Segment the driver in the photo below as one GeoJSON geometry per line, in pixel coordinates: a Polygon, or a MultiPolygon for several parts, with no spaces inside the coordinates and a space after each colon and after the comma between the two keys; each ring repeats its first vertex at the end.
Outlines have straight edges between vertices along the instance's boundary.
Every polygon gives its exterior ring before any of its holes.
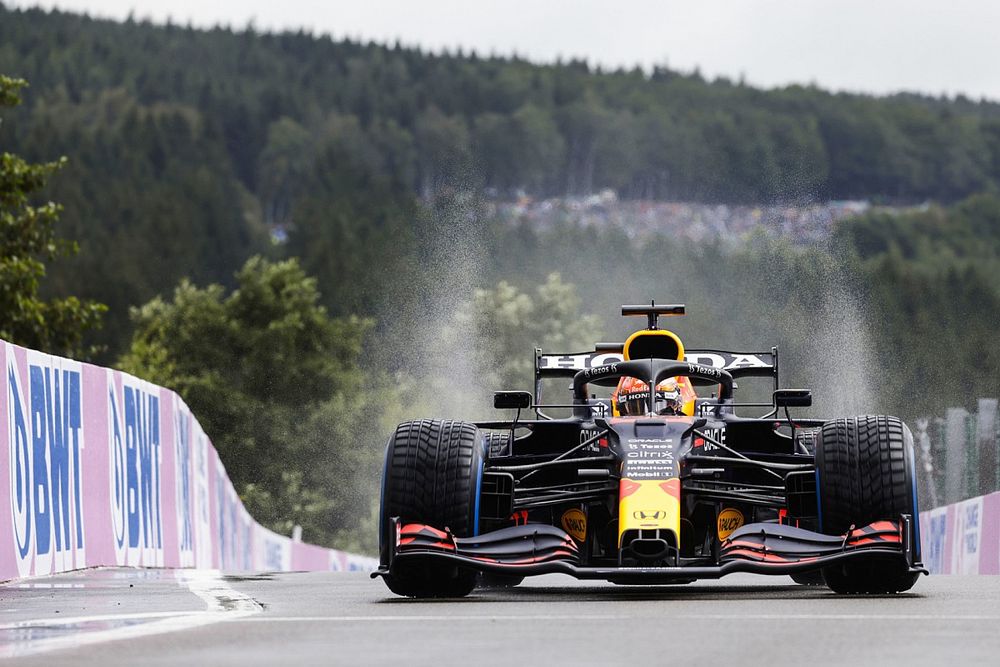
{"type": "MultiPolygon", "coordinates": [[[[664,380],[657,386],[654,405],[656,415],[675,415],[692,414],[696,394],[686,377],[676,377],[664,380]]],[[[625,376],[621,378],[617,387],[612,395],[612,402],[616,416],[639,416],[647,413],[649,387],[647,383],[634,377],[625,376]]]]}

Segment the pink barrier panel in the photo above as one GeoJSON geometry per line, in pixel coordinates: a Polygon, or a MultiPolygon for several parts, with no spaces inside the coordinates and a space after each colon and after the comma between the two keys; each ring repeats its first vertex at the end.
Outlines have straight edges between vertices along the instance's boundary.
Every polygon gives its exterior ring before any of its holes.
{"type": "Polygon", "coordinates": [[[0,341],[0,367],[4,371],[0,393],[0,466],[0,581],[95,566],[194,567],[230,570],[323,570],[372,569],[377,564],[373,559],[301,543],[261,527],[244,508],[214,447],[184,402],[174,392],[116,371],[45,354],[0,341]]]}
{"type": "Polygon", "coordinates": [[[1000,491],[989,495],[970,499],[920,513],[921,550],[923,562],[932,574],[1000,574],[1000,491]]]}

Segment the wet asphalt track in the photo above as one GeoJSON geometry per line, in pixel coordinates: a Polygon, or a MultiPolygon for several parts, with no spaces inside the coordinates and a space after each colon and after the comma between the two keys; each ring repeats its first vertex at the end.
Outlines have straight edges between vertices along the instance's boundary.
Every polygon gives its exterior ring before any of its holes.
{"type": "Polygon", "coordinates": [[[298,664],[469,665],[762,664],[1000,665],[1000,577],[924,577],[909,595],[877,597],[839,597],[823,589],[794,586],[789,579],[733,575],[719,582],[648,588],[584,584],[556,575],[530,580],[516,589],[479,591],[467,599],[423,602],[394,598],[381,583],[358,573],[300,573],[226,577],[182,575],[156,570],[92,570],[0,586],[0,655],[12,656],[0,662],[21,665],[293,665],[298,664]]]}

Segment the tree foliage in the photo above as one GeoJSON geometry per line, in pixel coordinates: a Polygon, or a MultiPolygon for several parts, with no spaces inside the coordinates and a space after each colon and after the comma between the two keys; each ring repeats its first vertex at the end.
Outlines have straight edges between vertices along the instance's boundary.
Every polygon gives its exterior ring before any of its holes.
{"type": "Polygon", "coordinates": [[[181,278],[233,287],[232,275],[251,254],[302,256],[305,269],[322,281],[325,304],[335,313],[375,313],[376,294],[411,282],[413,257],[400,252],[414,236],[418,204],[456,188],[541,197],[589,193],[613,187],[621,197],[710,202],[787,202],[863,198],[886,202],[954,201],[1000,187],[1000,105],[992,102],[904,95],[885,97],[829,93],[811,86],[768,90],[673,71],[599,70],[577,61],[538,65],[519,59],[421,51],[296,33],[264,34],[221,27],[209,31],[132,21],[117,23],[67,13],[0,7],[0,69],[29,77],[38,85],[26,108],[10,117],[12,149],[30,160],[71,153],[73,162],[51,192],[68,206],[62,223],[84,252],[52,271],[50,292],[98,299],[112,306],[101,340],[115,352],[128,337],[127,308],[170,290],[181,278]],[[386,239],[395,239],[391,265],[373,263],[372,248],[387,247],[386,239]],[[266,236],[270,225],[289,232],[289,247],[273,247],[266,236]]]}
{"type": "Polygon", "coordinates": [[[565,352],[589,350],[600,331],[600,320],[595,315],[582,312],[582,302],[574,286],[563,281],[559,273],[550,273],[545,281],[530,291],[524,291],[502,279],[494,288],[476,289],[457,311],[453,331],[472,337],[480,382],[497,390],[529,387],[533,377],[533,349],[538,348],[565,352]]]}
{"type": "Polygon", "coordinates": [[[972,408],[975,398],[1000,395],[1000,352],[994,342],[1000,325],[1000,196],[979,194],[947,208],[932,206],[923,211],[897,215],[874,213],[844,222],[839,228],[834,242],[848,255],[847,261],[856,264],[864,280],[858,285],[869,306],[877,347],[878,366],[885,369],[885,394],[896,397],[899,412],[905,415],[937,415],[950,405],[972,408]]]}
{"type": "Polygon", "coordinates": [[[308,278],[295,260],[273,263],[255,256],[236,274],[236,288],[229,294],[220,284],[199,288],[185,280],[178,286],[170,301],[156,298],[131,313],[137,329],[131,346],[118,365],[124,370],[177,391],[183,397],[215,444],[230,476],[254,517],[286,535],[294,524],[303,525],[306,538],[316,542],[344,544],[368,535],[358,528],[369,518],[366,510],[373,502],[370,480],[377,475],[380,440],[398,414],[398,398],[385,377],[363,371],[358,362],[363,340],[371,328],[371,321],[355,318],[331,318],[320,304],[315,279],[308,278]]]}
{"type": "MultiPolygon", "coordinates": [[[[62,207],[50,201],[42,204],[33,203],[36,194],[44,188],[50,176],[66,164],[65,158],[45,163],[33,164],[14,154],[3,151],[0,155],[0,314],[0,339],[56,354],[87,358],[91,352],[83,348],[83,336],[86,331],[98,326],[106,307],[93,301],[82,301],[74,296],[46,299],[39,296],[42,279],[46,276],[46,263],[76,253],[77,247],[75,243],[56,236],[55,229],[62,207]]],[[[0,107],[13,107],[20,103],[19,90],[27,85],[25,81],[0,75],[0,107]]]]}

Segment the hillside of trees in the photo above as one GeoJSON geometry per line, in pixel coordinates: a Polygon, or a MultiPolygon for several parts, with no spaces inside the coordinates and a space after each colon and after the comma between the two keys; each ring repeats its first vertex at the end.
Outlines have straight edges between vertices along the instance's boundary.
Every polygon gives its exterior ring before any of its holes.
{"type": "Polygon", "coordinates": [[[330,144],[337,144],[381,174],[424,196],[457,178],[501,191],[524,190],[533,194],[587,193],[610,187],[624,196],[675,200],[757,202],[770,200],[883,198],[898,200],[955,200],[996,184],[1000,155],[1000,104],[901,95],[888,98],[831,94],[815,88],[792,87],[769,91],[665,69],[603,72],[579,62],[546,65],[460,53],[439,55],[409,49],[320,38],[304,33],[258,34],[251,29],[202,31],[171,25],[93,20],[69,14],[5,10],[0,21],[0,66],[34,82],[36,89],[24,112],[59,133],[75,125],[86,134],[130,121],[159,125],[151,140],[134,148],[161,169],[168,167],[156,153],[156,139],[172,144],[196,135],[199,149],[228,163],[241,185],[258,196],[267,218],[280,218],[306,184],[301,179],[330,144]]]}
{"type": "MultiPolygon", "coordinates": [[[[284,532],[297,522],[311,541],[365,549],[373,546],[370,513],[340,511],[373,502],[384,430],[407,416],[483,417],[489,415],[489,391],[527,387],[533,346],[567,352],[625,335],[631,324],[618,317],[619,304],[656,298],[689,303],[689,316],[670,322],[691,346],[760,349],[781,345],[784,384],[814,388],[817,415],[892,412],[909,419],[1000,392],[1000,124],[1000,103],[904,95],[871,98],[797,86],[771,91],[670,71],[599,71],[577,62],[542,65],[466,53],[442,54],[311,36],[96,20],[63,13],[0,7],[0,73],[28,79],[21,106],[3,110],[0,148],[42,165],[68,157],[37,200],[61,203],[56,237],[78,243],[79,253],[22,270],[42,304],[82,298],[91,326],[107,303],[103,330],[72,341],[74,349],[104,346],[90,357],[176,388],[211,432],[247,505],[267,524],[284,532]],[[882,208],[836,224],[821,241],[807,246],[760,232],[698,244],[661,233],[632,236],[623,227],[588,227],[560,220],[542,227],[497,215],[497,198],[581,196],[607,187],[624,199],[792,205],[843,198],[909,206],[905,211],[882,208]]],[[[23,219],[28,199],[21,196],[10,219],[23,219]]],[[[47,243],[29,249],[47,261],[47,243]]]]}
{"type": "Polygon", "coordinates": [[[259,34],[249,28],[203,30],[133,21],[118,23],[65,13],[0,8],[0,71],[30,80],[23,107],[7,116],[3,138],[6,148],[37,161],[68,154],[71,162],[52,186],[53,197],[65,204],[64,234],[80,243],[81,255],[53,272],[49,285],[56,294],[70,289],[111,306],[101,341],[113,356],[129,337],[127,308],[170,290],[180,278],[233,285],[233,274],[251,253],[285,254],[271,247],[267,232],[277,226],[290,232],[287,254],[300,255],[309,273],[351,276],[351,286],[323,285],[326,305],[336,313],[373,312],[384,280],[386,239],[413,239],[417,206],[456,189],[546,196],[613,188],[623,197],[718,202],[803,201],[860,198],[889,202],[954,201],[1000,184],[1000,104],[902,95],[886,98],[836,94],[802,86],[770,91],[668,70],[602,72],[579,62],[539,65],[512,58],[483,58],[471,53],[431,54],[412,49],[332,40],[303,33],[259,34]]]}

